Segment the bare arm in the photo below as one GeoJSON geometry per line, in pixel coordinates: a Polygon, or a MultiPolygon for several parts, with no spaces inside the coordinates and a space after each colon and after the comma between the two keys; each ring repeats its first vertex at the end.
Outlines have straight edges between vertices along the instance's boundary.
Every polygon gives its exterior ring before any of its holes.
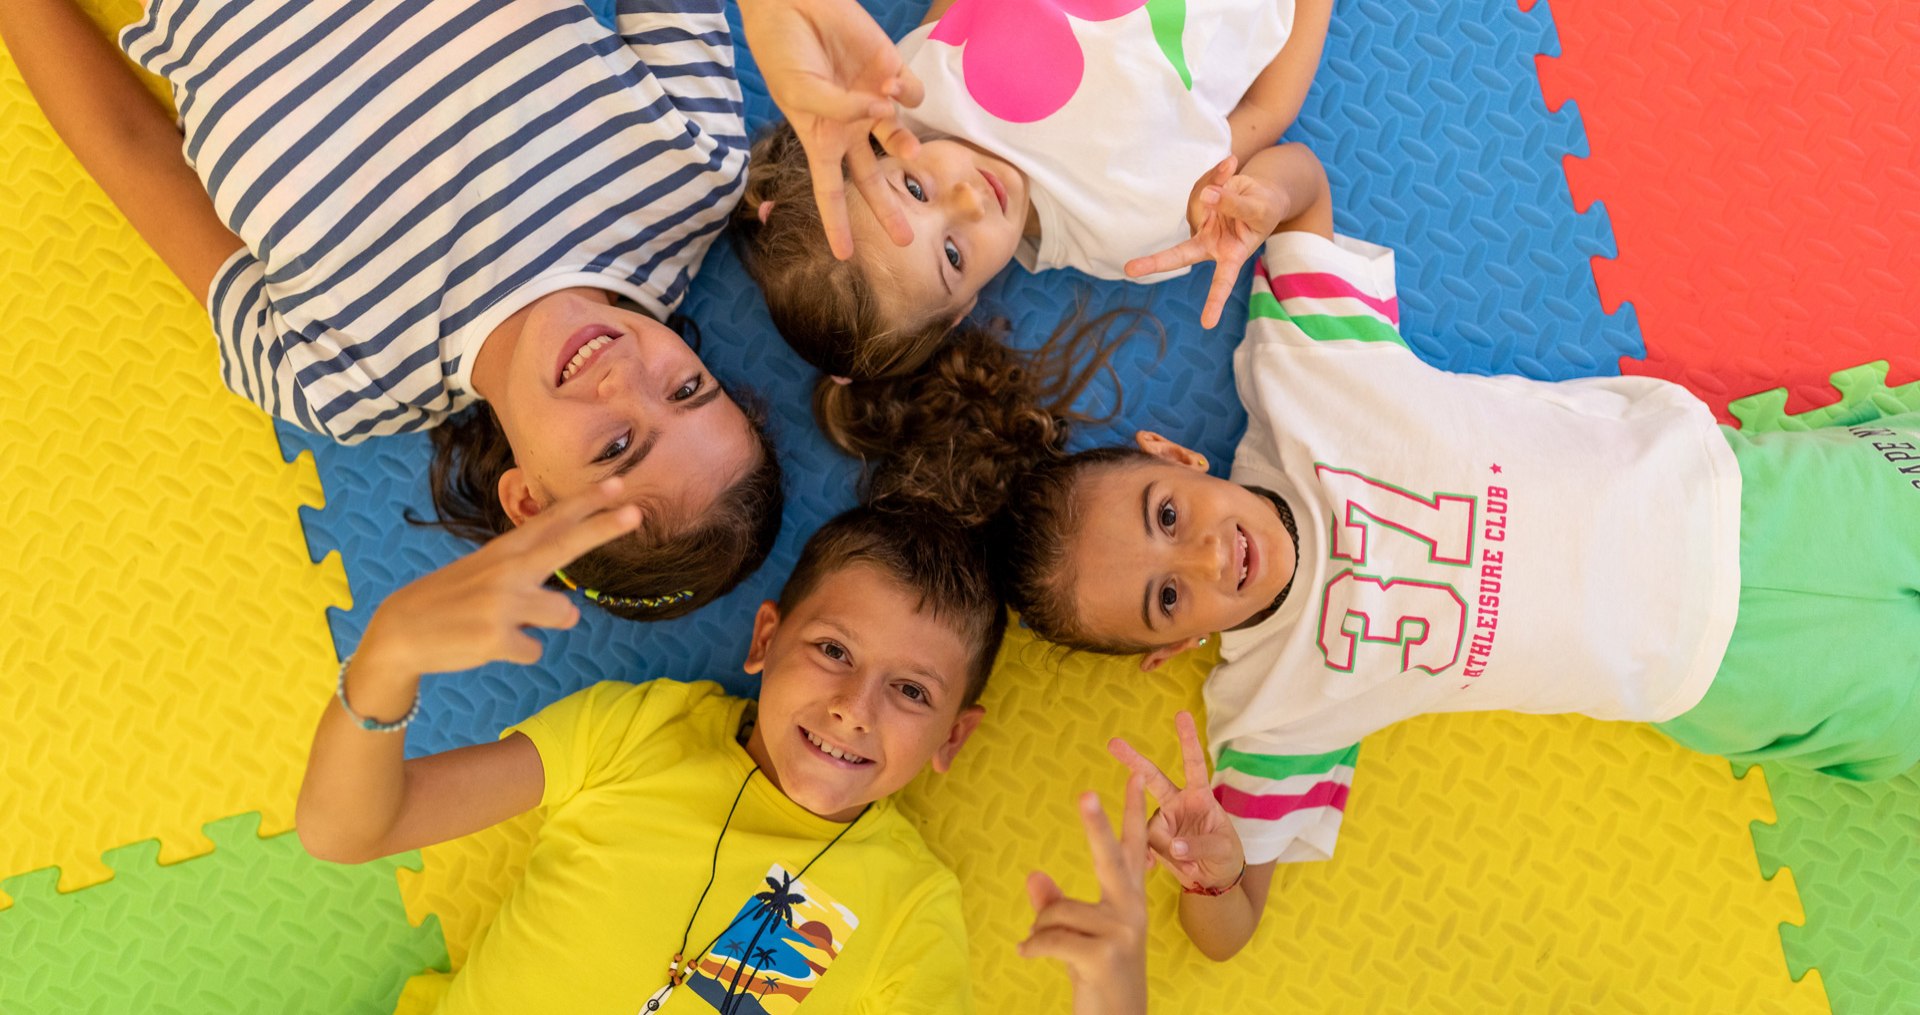
{"type": "MultiPolygon", "coordinates": [[[[358,715],[389,723],[406,714],[416,699],[422,673],[461,671],[499,659],[528,665],[541,659],[542,647],[529,628],[567,629],[578,623],[579,611],[564,594],[542,586],[555,569],[639,525],[639,509],[620,503],[622,484],[610,480],[594,490],[554,504],[518,528],[392,594],[376,612],[347,671],[346,698],[358,715]]],[[[297,807],[296,823],[303,845],[317,858],[356,863],[449,839],[491,826],[538,805],[546,785],[543,764],[532,741],[521,735],[410,761],[404,760],[401,735],[364,729],[335,700],[329,701],[317,727],[297,807]]]]}
{"type": "Polygon", "coordinates": [[[126,218],[195,297],[204,303],[209,285],[220,266],[245,245],[220,220],[207,193],[181,153],[182,138],[169,112],[144,88],[133,68],[72,0],[7,0],[0,4],[0,36],[51,125],[126,218]]]}
{"type": "MultiPolygon", "coordinates": [[[[544,787],[544,769],[532,741],[522,735],[405,761],[401,735],[363,730],[334,700],[329,702],[317,727],[297,807],[296,825],[303,845],[316,858],[352,864],[437,843],[492,826],[539,805],[544,787]]],[[[419,676],[383,666],[375,657],[361,655],[349,667],[348,699],[360,714],[389,719],[405,714],[417,692],[419,676]]]]}
{"type": "Polygon", "coordinates": [[[1210,959],[1223,962],[1235,955],[1250,939],[1259,924],[1274,874],[1275,863],[1270,862],[1248,867],[1237,886],[1223,895],[1215,897],[1192,893],[1182,894],[1178,913],[1182,927],[1199,950],[1210,959]]]}
{"type": "Polygon", "coordinates": [[[1319,65],[1329,24],[1333,0],[1298,0],[1291,32],[1281,51],[1255,80],[1228,119],[1232,140],[1232,152],[1245,166],[1258,152],[1274,144],[1297,118],[1319,65]]]}

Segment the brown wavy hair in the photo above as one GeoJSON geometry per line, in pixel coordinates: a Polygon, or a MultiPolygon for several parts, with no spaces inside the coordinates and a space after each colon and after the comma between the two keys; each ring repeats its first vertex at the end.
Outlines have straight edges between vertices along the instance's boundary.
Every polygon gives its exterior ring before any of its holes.
{"type": "MultiPolygon", "coordinates": [[[[620,618],[656,622],[686,615],[730,590],[764,563],[779,533],[783,506],[782,476],[777,454],[766,429],[767,412],[757,400],[736,398],[748,419],[760,453],[759,463],[729,488],[701,515],[698,525],[678,532],[645,525],[586,554],[563,568],[578,585],[611,595],[632,598],[667,597],[688,589],[692,597],[656,608],[597,605],[620,618]]],[[[497,496],[499,477],[515,463],[512,450],[491,408],[481,401],[430,432],[433,448],[429,485],[437,517],[428,521],[409,515],[409,521],[439,528],[479,544],[515,527],[497,496]]]]}
{"type": "Polygon", "coordinates": [[[866,498],[882,504],[907,504],[979,530],[990,548],[996,586],[1029,627],[1050,640],[1072,648],[1111,653],[1142,652],[1146,647],[1095,641],[1076,623],[1068,542],[1079,525],[1074,489],[1092,471],[1149,457],[1129,445],[1069,453],[1065,447],[1075,424],[1105,422],[1116,412],[1090,418],[1072,406],[1096,379],[1107,376],[1119,390],[1109,362],[1116,347],[1142,329],[1155,333],[1164,350],[1164,329],[1143,310],[1121,309],[1088,319],[1076,312],[1035,351],[1015,350],[1002,341],[1003,327],[962,326],[915,375],[816,388],[815,415],[832,442],[867,462],[866,498]]]}
{"type": "Polygon", "coordinates": [[[730,223],[743,264],[763,294],[774,325],[794,351],[823,374],[862,380],[902,375],[918,369],[942,343],[954,324],[938,313],[917,322],[891,322],[883,313],[875,290],[857,259],[842,261],[832,255],[813,194],[812,180],[804,149],[790,124],[782,122],[761,133],[750,152],[745,193],[731,214],[730,223]],[[774,204],[764,223],[757,209],[769,200],[774,204]]]}
{"type": "Polygon", "coordinates": [[[780,613],[789,614],[829,575],[857,563],[875,566],[919,598],[916,608],[951,626],[972,649],[961,709],[975,704],[986,685],[1007,624],[1004,605],[995,588],[978,531],[964,528],[899,501],[854,508],[831,519],[809,538],[792,573],[779,594],[780,613]]]}

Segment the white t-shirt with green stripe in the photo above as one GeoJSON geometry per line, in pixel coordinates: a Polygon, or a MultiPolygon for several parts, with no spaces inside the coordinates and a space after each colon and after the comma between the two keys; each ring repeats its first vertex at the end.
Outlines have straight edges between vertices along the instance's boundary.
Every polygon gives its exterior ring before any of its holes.
{"type": "Polygon", "coordinates": [[[1737,608],[1740,473],[1707,407],[1675,384],[1627,376],[1551,382],[1447,373],[1423,363],[1400,341],[1391,251],[1355,241],[1288,232],[1269,241],[1256,277],[1247,336],[1235,355],[1236,386],[1250,416],[1231,479],[1285,498],[1298,527],[1300,568],[1283,608],[1256,627],[1223,633],[1222,659],[1205,686],[1216,795],[1233,818],[1251,863],[1330,858],[1364,735],[1423,713],[1492,710],[1583,714],[1602,719],[1660,721],[1680,715],[1703,697],[1726,648],[1737,608]]]}

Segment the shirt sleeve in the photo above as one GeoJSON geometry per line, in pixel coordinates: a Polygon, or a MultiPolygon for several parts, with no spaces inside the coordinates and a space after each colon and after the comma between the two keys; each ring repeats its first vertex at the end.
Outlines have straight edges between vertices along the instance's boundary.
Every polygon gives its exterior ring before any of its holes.
{"type": "Polygon", "coordinates": [[[1399,309],[1392,251],[1385,247],[1341,236],[1330,239],[1311,233],[1292,231],[1275,234],[1266,245],[1256,267],[1249,307],[1248,341],[1275,341],[1294,345],[1345,340],[1362,343],[1380,343],[1407,347],[1399,331],[1399,309]]]}
{"type": "Polygon", "coordinates": [[[267,290],[264,265],[247,250],[237,251],[215,275],[208,294],[207,306],[218,343],[223,384],[231,391],[253,402],[274,417],[337,440],[298,379],[298,358],[289,354],[303,342],[302,336],[275,311],[267,290]]]}
{"type": "Polygon", "coordinates": [[[968,946],[958,881],[949,874],[931,883],[916,900],[905,906],[880,962],[871,988],[864,994],[856,1010],[863,1015],[970,1015],[974,1011],[968,946]]]}
{"type": "Polygon", "coordinates": [[[1359,745],[1317,755],[1282,754],[1253,737],[1230,740],[1218,750],[1211,792],[1226,811],[1240,837],[1248,864],[1331,860],[1354,774],[1359,745]]]}
{"type": "Polygon", "coordinates": [[[632,750],[676,715],[682,714],[696,687],[656,679],[642,684],[611,681],[599,683],[559,700],[524,721],[502,732],[502,737],[518,732],[532,740],[540,756],[544,777],[541,805],[547,808],[564,802],[592,785],[635,775],[632,750]]]}

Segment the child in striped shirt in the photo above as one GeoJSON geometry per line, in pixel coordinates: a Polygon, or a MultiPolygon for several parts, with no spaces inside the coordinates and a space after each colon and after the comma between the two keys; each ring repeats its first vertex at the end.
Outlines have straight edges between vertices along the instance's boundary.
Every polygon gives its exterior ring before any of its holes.
{"type": "MultiPolygon", "coordinates": [[[[1676,385],[1645,377],[1553,381],[1447,374],[1418,360],[1400,338],[1391,251],[1335,236],[1324,181],[1318,200],[1265,246],[1234,373],[1250,421],[1226,480],[1209,474],[1204,457],[1150,432],[1130,446],[1063,454],[1063,436],[956,420],[936,436],[946,456],[1034,471],[981,484],[975,501],[1006,497],[998,555],[1008,596],[1028,627],[1081,650],[1139,654],[1147,671],[1218,634],[1222,660],[1206,681],[1206,751],[1190,717],[1178,721],[1187,764],[1183,787],[1120,741],[1111,746],[1159,799],[1152,846],[1186,887],[1181,921],[1204,953],[1223,959],[1244,945],[1258,921],[1275,863],[1331,858],[1364,736],[1416,714],[1497,709],[1649,722],[1693,750],[1864,780],[1895,776],[1920,763],[1920,413],[1857,420],[1844,428],[1754,435],[1716,425],[1707,406],[1676,385]],[[944,443],[970,429],[979,435],[949,450],[944,443]]],[[[875,483],[893,490],[926,454],[922,434],[902,433],[875,483]]],[[[934,377],[901,397],[939,401],[934,377]]]]}
{"type": "Polygon", "coordinates": [[[344,442],[435,427],[432,490],[445,527],[482,540],[609,476],[623,476],[645,519],[637,532],[568,566],[567,578],[612,612],[644,620],[682,615],[725,591],[763,561],[780,526],[780,474],[760,411],[737,402],[677,332],[672,314],[739,192],[747,151],[731,40],[721,0],[618,0],[611,30],[578,0],[424,0],[402,4],[310,4],[293,0],[150,0],[144,17],[119,35],[127,56],[168,83],[179,119],[157,104],[69,0],[24,0],[6,5],[6,44],[50,119],[116,204],[210,312],[226,385],[281,420],[344,442]]]}

